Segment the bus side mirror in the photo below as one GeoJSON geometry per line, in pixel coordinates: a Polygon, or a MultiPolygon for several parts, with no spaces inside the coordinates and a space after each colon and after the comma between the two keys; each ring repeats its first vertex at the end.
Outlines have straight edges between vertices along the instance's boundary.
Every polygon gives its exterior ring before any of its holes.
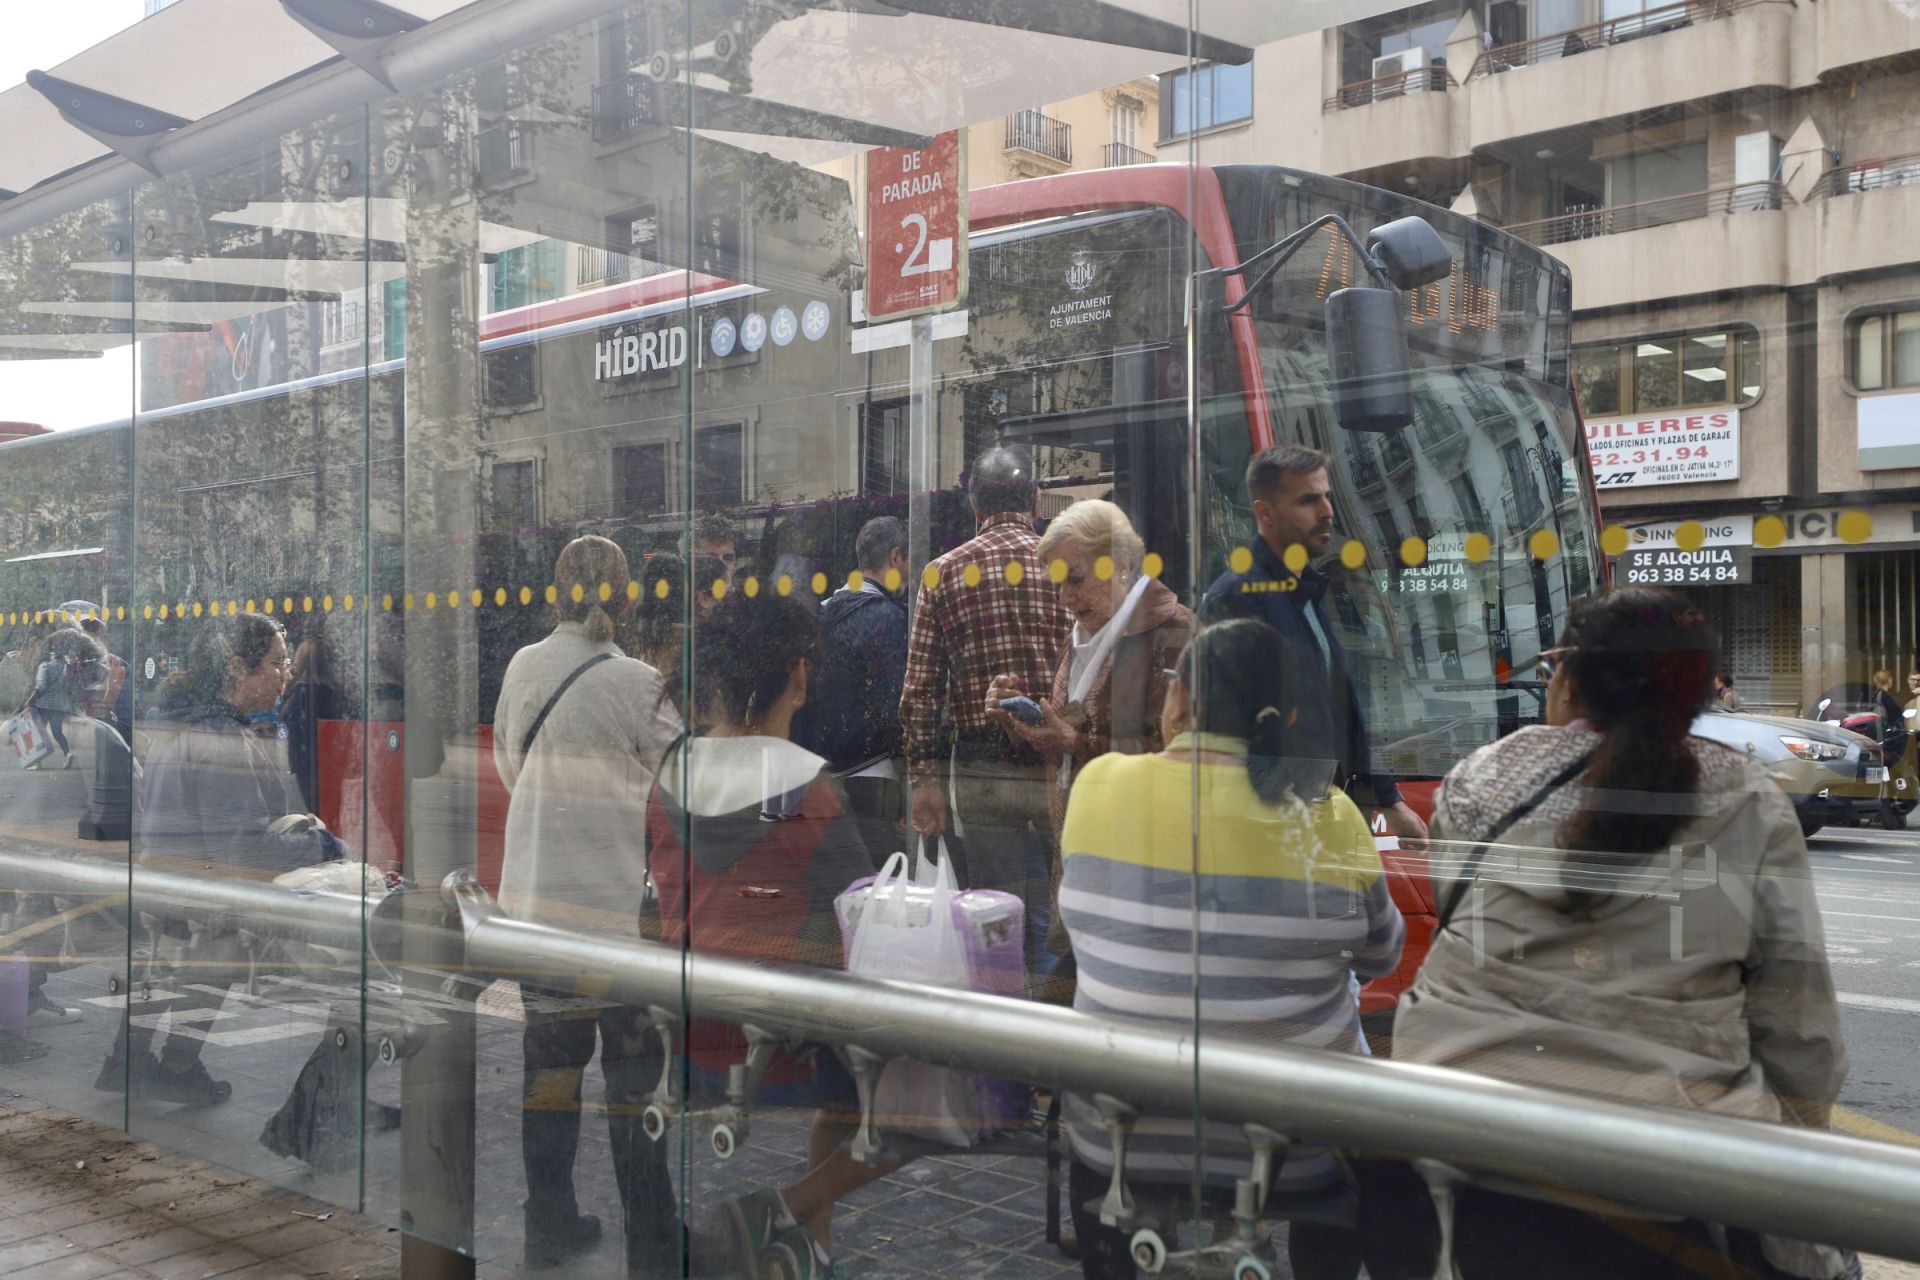
{"type": "Polygon", "coordinates": [[[1419,216],[1409,216],[1381,225],[1368,234],[1368,251],[1385,271],[1395,287],[1403,291],[1435,283],[1450,276],[1453,263],[1452,255],[1431,225],[1419,216]]]}
{"type": "Polygon", "coordinates": [[[1330,385],[1338,421],[1345,430],[1375,432],[1397,431],[1409,425],[1413,417],[1412,384],[1402,296],[1393,289],[1351,287],[1331,292],[1325,303],[1330,385]]]}

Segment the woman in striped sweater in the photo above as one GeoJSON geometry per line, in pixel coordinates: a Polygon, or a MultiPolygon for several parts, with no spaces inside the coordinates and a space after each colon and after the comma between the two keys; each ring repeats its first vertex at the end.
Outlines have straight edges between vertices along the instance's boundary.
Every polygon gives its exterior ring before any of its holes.
{"type": "MultiPolygon", "coordinates": [[[[1295,681],[1285,640],[1260,621],[1236,620],[1203,630],[1182,655],[1162,713],[1166,750],[1143,756],[1106,755],[1087,763],[1071,794],[1062,837],[1063,879],[1059,902],[1080,972],[1075,1008],[1098,1015],[1191,1023],[1198,1009],[1199,1035],[1224,1034],[1357,1053],[1363,1041],[1349,978],[1368,979],[1393,969],[1405,937],[1367,823],[1352,801],[1330,784],[1331,768],[1291,741],[1295,681]]],[[[1247,1176],[1251,1152],[1237,1126],[1206,1124],[1197,1150],[1192,1116],[1140,1116],[1126,1154],[1133,1184],[1160,1184],[1175,1196],[1200,1174],[1204,1215],[1225,1217],[1235,1179],[1247,1176]]],[[[1068,1094],[1063,1109],[1074,1157],[1071,1197],[1088,1280],[1134,1275],[1126,1234],[1100,1225],[1085,1203],[1102,1195],[1114,1163],[1106,1132],[1092,1100],[1068,1094]]],[[[1359,1243],[1350,1225],[1297,1220],[1290,1226],[1289,1257],[1299,1280],[1352,1280],[1359,1270],[1359,1243]]],[[[1297,1146],[1274,1175],[1268,1209],[1283,1215],[1285,1201],[1328,1192],[1342,1176],[1330,1153],[1297,1146]]]]}

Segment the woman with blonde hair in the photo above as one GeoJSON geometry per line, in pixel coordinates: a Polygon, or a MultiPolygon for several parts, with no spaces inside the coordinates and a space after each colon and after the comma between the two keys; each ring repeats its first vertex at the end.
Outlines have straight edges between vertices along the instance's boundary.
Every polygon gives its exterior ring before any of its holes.
{"type": "MultiPolygon", "coordinates": [[[[1121,508],[1100,498],[1075,503],[1050,522],[1038,544],[1037,557],[1057,584],[1061,603],[1075,621],[1049,690],[1029,690],[1012,674],[996,675],[988,691],[987,711],[1015,741],[1036,747],[1044,755],[1053,835],[1057,847],[1076,770],[1109,751],[1130,755],[1157,753],[1165,746],[1159,721],[1172,671],[1192,632],[1192,616],[1169,588],[1144,572],[1145,545],[1121,508]],[[1023,719],[1002,708],[1003,700],[1030,697],[1040,712],[1038,722],[1023,719]]],[[[1048,905],[1048,950],[1058,956],[1065,954],[1065,937],[1048,905]]],[[[1052,975],[1063,980],[1071,973],[1070,963],[1063,960],[1052,975]]],[[[1051,869],[1056,896],[1061,864],[1056,853],[1051,869]]]]}
{"type": "MultiPolygon", "coordinates": [[[[604,537],[583,536],[567,544],[554,565],[555,621],[552,635],[515,653],[505,674],[493,721],[495,765],[510,794],[499,900],[514,917],[578,929],[600,927],[627,934],[638,932],[646,873],[645,820],[653,780],[682,727],[657,670],[623,653],[614,640],[617,616],[629,607],[627,560],[618,546],[604,537]]],[[[598,1243],[600,1221],[579,1211],[573,1184],[582,1078],[599,1036],[614,1167],[625,1213],[627,1259],[634,1275],[677,1256],[680,1238],[663,1144],[651,1143],[641,1131],[641,1112],[663,1066],[660,1042],[642,1011],[620,1006],[575,1011],[553,997],[571,996],[525,985],[523,1150],[528,1190],[525,1208],[525,1260],[529,1267],[554,1266],[598,1243]]]]}

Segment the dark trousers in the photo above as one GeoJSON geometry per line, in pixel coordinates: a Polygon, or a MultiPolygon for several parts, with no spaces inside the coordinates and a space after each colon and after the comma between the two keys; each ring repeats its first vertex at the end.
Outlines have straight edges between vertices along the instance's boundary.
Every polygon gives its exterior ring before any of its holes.
{"type": "Polygon", "coordinates": [[[1030,987],[1039,987],[1049,980],[1061,960],[1045,948],[1051,921],[1053,848],[1044,767],[991,760],[969,760],[963,752],[956,752],[952,765],[952,789],[961,837],[949,837],[949,851],[955,862],[956,882],[962,889],[990,889],[1016,894],[1025,905],[1025,958],[1030,987]]]}
{"type": "MultiPolygon", "coordinates": [[[[1075,1159],[1069,1171],[1069,1203],[1079,1245],[1084,1280],[1133,1280],[1139,1274],[1131,1252],[1131,1230],[1104,1226],[1090,1203],[1097,1204],[1106,1194],[1110,1177],[1075,1159]]],[[[1294,1280],[1355,1280],[1360,1268],[1361,1248],[1359,1233],[1348,1227],[1294,1219],[1288,1226],[1288,1254],[1294,1280]]],[[[1226,1220],[1231,1207],[1231,1192],[1209,1190],[1199,1206],[1200,1217],[1226,1220]]],[[[1162,1232],[1170,1251],[1175,1246],[1170,1232],[1162,1232]]],[[[1193,1217],[1190,1198],[1182,1194],[1181,1199],[1193,1217]]]]}
{"type": "Polygon", "coordinates": [[[875,777],[846,777],[841,781],[858,829],[876,871],[892,853],[907,850],[909,846],[903,828],[905,806],[903,786],[897,778],[875,777]]]}
{"type": "Polygon", "coordinates": [[[539,992],[523,991],[525,1010],[522,1138],[528,1197],[525,1203],[527,1231],[566,1228],[578,1214],[573,1175],[580,1125],[581,1083],[599,1037],[612,1158],[625,1221],[628,1268],[632,1274],[678,1275],[680,1264],[681,1235],[667,1160],[667,1143],[648,1140],[641,1127],[646,1098],[660,1080],[664,1056],[660,1037],[640,1010],[623,1006],[553,1011],[539,992]]]}
{"type": "Polygon", "coordinates": [[[65,755],[71,755],[71,749],[64,730],[66,713],[36,708],[37,713],[46,725],[49,735],[65,755]]]}
{"type": "MultiPolygon", "coordinates": [[[[1605,1217],[1562,1205],[1466,1187],[1455,1193],[1455,1265],[1467,1280],[1785,1280],[1787,1274],[1767,1264],[1752,1233],[1733,1230],[1723,1232],[1728,1249],[1723,1253],[1713,1228],[1702,1222],[1605,1217]]],[[[1439,1240],[1438,1218],[1422,1178],[1409,1166],[1397,1163],[1369,1163],[1362,1166],[1364,1258],[1371,1280],[1425,1280],[1433,1275],[1439,1240]]]]}

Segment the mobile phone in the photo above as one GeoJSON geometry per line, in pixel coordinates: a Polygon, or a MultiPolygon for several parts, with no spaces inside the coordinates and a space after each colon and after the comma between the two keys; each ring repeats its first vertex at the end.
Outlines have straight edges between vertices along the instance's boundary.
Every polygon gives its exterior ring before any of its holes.
{"type": "Polygon", "coordinates": [[[1023,696],[1017,696],[1004,699],[999,703],[1000,707],[1024,723],[1037,726],[1044,722],[1045,716],[1039,704],[1029,697],[1023,696]]]}

